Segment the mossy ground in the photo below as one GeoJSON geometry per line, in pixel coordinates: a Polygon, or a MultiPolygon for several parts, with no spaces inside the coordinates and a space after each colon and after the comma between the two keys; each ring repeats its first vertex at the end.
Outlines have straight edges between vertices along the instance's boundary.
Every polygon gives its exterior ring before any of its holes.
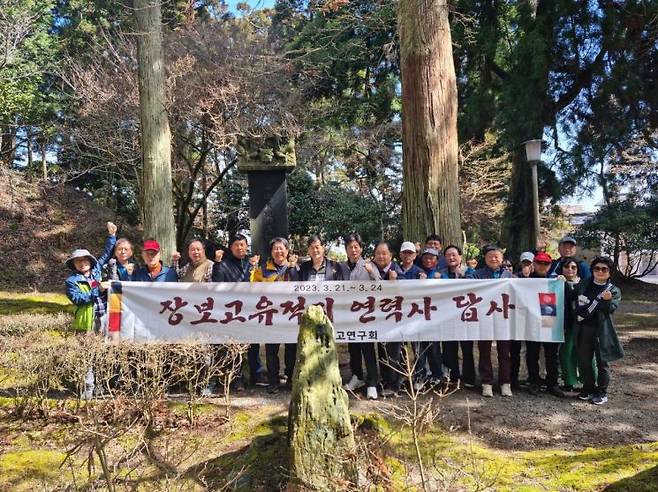
{"type": "Polygon", "coordinates": [[[43,449],[28,449],[6,452],[0,456],[0,486],[5,490],[23,491],[46,490],[61,481],[61,475],[68,473],[59,469],[66,455],[62,451],[43,449]]]}
{"type": "MultiPolygon", "coordinates": [[[[531,451],[513,451],[492,449],[463,434],[446,433],[438,426],[420,436],[421,450],[424,462],[443,472],[448,477],[454,477],[456,485],[472,489],[480,488],[485,484],[490,484],[493,489],[502,491],[535,490],[558,490],[583,491],[600,490],[611,484],[634,477],[638,486],[649,481],[651,474],[641,475],[658,464],[658,442],[569,451],[550,449],[531,451]]],[[[383,436],[388,436],[388,445],[393,455],[405,462],[416,463],[415,451],[410,430],[388,423],[383,427],[380,422],[376,427],[383,430],[383,436]]],[[[658,484],[654,484],[654,490],[658,490],[658,484]]],[[[377,415],[376,419],[381,421],[381,416],[377,415]]]]}
{"type": "MultiPolygon", "coordinates": [[[[163,428],[149,438],[154,449],[159,450],[162,463],[139,454],[118,466],[119,490],[197,490],[218,489],[230,482],[233,489],[246,491],[277,490],[285,481],[287,414],[282,404],[262,405],[229,411],[230,418],[225,420],[226,406],[204,402],[193,406],[197,421],[194,426],[163,428]],[[175,473],[167,472],[163,462],[175,468],[175,473]]],[[[427,472],[432,476],[434,486],[457,490],[485,489],[507,491],[563,490],[576,491],[602,490],[639,492],[658,490],[658,443],[629,444],[596,448],[517,450],[501,449],[488,445],[464,432],[449,432],[435,425],[421,435],[421,450],[427,472]]],[[[74,460],[80,467],[62,465],[66,451],[81,437],[81,431],[75,422],[42,419],[16,420],[10,414],[13,398],[3,396],[0,400],[0,490],[52,490],[81,487],[103,487],[99,466],[88,476],[83,453],[74,460]]],[[[419,490],[415,451],[410,430],[377,414],[353,414],[359,444],[379,451],[387,482],[371,490],[419,490]]],[[[67,313],[71,306],[63,295],[15,294],[0,292],[0,317],[27,314],[37,316],[67,313]]],[[[633,325],[629,329],[654,331],[656,318],[634,312],[622,322],[633,325]]],[[[126,433],[116,444],[117,448],[128,449],[137,447],[141,436],[126,433]]],[[[187,413],[187,402],[169,402],[171,412],[182,421],[187,413]]],[[[56,408],[58,401],[48,400],[49,407],[56,408]]],[[[72,410],[74,406],[63,406],[64,410],[72,410]]],[[[120,455],[115,451],[111,459],[120,455]]]]}
{"type": "Polygon", "coordinates": [[[73,306],[64,294],[52,293],[27,293],[23,294],[4,291],[0,291],[0,314],[4,315],[21,314],[50,314],[73,311],[73,306]]]}
{"type": "MultiPolygon", "coordinates": [[[[446,432],[437,426],[421,435],[421,448],[426,470],[432,478],[432,484],[441,484],[450,489],[472,490],[484,487],[491,490],[510,491],[559,490],[580,491],[601,490],[608,486],[617,491],[655,490],[656,466],[658,462],[658,443],[652,443],[576,450],[503,451],[489,448],[464,435],[446,432]]],[[[234,413],[224,427],[213,429],[213,417],[225,414],[223,407],[205,404],[203,415],[197,427],[161,431],[156,438],[159,449],[167,451],[166,459],[177,460],[177,487],[187,483],[192,489],[201,482],[211,489],[234,479],[235,490],[273,490],[285,481],[285,455],[287,418],[278,407],[263,407],[234,413]]],[[[0,428],[3,440],[0,462],[0,490],[52,490],[65,480],[72,484],[71,470],[62,465],[65,453],[78,433],[73,424],[59,425],[34,422],[30,424],[9,423],[4,418],[0,428]]],[[[419,490],[415,453],[410,431],[377,415],[353,415],[359,441],[368,440],[368,447],[381,449],[389,490],[419,490]]],[[[172,484],[172,477],[164,475],[158,467],[145,461],[138,470],[119,469],[119,476],[126,475],[126,490],[137,481],[144,482],[144,490],[166,490],[166,484],[172,484]]],[[[135,447],[137,440],[125,435],[119,444],[125,448],[135,447]]],[[[85,469],[78,471],[78,479],[88,480],[85,469]]],[[[96,483],[101,479],[98,474],[91,479],[96,483]]]]}

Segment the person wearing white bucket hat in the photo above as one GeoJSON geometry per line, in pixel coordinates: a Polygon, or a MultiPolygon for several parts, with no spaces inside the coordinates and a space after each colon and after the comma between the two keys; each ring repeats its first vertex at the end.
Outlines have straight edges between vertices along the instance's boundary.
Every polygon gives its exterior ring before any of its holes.
{"type": "MultiPolygon", "coordinates": [[[[81,334],[100,330],[100,321],[105,311],[105,305],[100,297],[101,277],[102,268],[112,256],[116,240],[117,226],[113,223],[108,221],[107,226],[108,236],[105,243],[104,251],[98,259],[91,254],[87,249],[75,249],[64,264],[73,272],[65,281],[67,298],[76,306],[72,326],[77,333],[81,334]]],[[[88,400],[94,396],[95,384],[94,370],[90,366],[87,370],[81,397],[88,400]]]]}
{"type": "Polygon", "coordinates": [[[81,332],[86,332],[99,327],[100,319],[105,312],[105,307],[100,297],[101,270],[111,257],[116,241],[117,226],[113,223],[108,221],[107,226],[108,235],[102,255],[97,259],[86,249],[75,249],[64,264],[73,272],[65,281],[67,298],[76,306],[73,323],[73,330],[81,332]]]}

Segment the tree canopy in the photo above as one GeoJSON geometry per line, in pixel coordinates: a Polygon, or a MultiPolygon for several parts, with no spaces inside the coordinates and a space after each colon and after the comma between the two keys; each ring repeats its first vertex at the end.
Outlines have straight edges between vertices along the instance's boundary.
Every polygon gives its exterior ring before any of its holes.
{"type": "MultiPolygon", "coordinates": [[[[369,238],[400,238],[402,177],[400,52],[396,8],[393,0],[278,0],[271,9],[229,11],[220,1],[199,2],[166,2],[163,8],[168,107],[172,131],[174,200],[179,244],[192,234],[223,235],[245,225],[244,177],[233,169],[237,138],[268,133],[295,134],[298,169],[290,178],[291,222],[298,236],[319,230],[339,235],[345,223],[358,225],[369,238]],[[332,210],[305,209],[305,199],[332,210]],[[345,213],[341,224],[334,219],[345,213]]],[[[458,0],[449,4],[458,98],[459,175],[462,227],[469,241],[502,241],[513,252],[529,246],[529,175],[520,143],[531,138],[544,138],[545,152],[539,175],[543,233],[553,228],[557,202],[601,187],[606,204],[622,200],[638,183],[655,181],[657,132],[658,1],[563,0],[505,1],[458,0]]],[[[33,172],[37,155],[49,180],[74,183],[134,223],[138,222],[139,168],[135,35],[130,3],[122,0],[60,1],[0,0],[0,149],[3,165],[33,172]]]]}

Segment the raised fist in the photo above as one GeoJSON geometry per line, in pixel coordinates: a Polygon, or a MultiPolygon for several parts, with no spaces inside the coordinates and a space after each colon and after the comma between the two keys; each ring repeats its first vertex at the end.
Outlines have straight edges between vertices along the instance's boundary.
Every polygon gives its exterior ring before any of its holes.
{"type": "Polygon", "coordinates": [[[366,260],[365,264],[365,268],[368,273],[371,274],[373,271],[373,266],[371,261],[370,260],[366,260]]]}
{"type": "Polygon", "coordinates": [[[175,252],[171,254],[173,255],[171,257],[172,263],[177,263],[180,261],[181,257],[181,256],[180,252],[176,251],[175,252]]]}
{"type": "Polygon", "coordinates": [[[602,293],[601,298],[603,300],[608,301],[612,299],[612,295],[611,291],[607,290],[602,293]]]}
{"type": "Polygon", "coordinates": [[[295,254],[291,254],[289,257],[289,267],[290,267],[294,268],[297,264],[298,260],[298,255],[295,254]]]}
{"type": "Polygon", "coordinates": [[[112,222],[107,222],[106,226],[109,235],[112,236],[116,235],[117,230],[117,226],[112,222]]]}
{"type": "Polygon", "coordinates": [[[396,271],[392,269],[390,270],[389,271],[389,275],[388,273],[389,280],[396,280],[398,277],[398,275],[396,271]]]}
{"type": "Polygon", "coordinates": [[[221,249],[217,249],[215,253],[215,259],[214,261],[219,263],[220,262],[222,261],[224,255],[224,251],[221,249]]]}

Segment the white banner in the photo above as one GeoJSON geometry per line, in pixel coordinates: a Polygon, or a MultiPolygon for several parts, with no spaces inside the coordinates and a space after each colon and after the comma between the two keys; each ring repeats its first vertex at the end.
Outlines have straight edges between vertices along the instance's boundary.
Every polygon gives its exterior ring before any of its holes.
{"type": "Polygon", "coordinates": [[[175,283],[113,282],[110,295],[108,331],[120,331],[121,338],[137,342],[174,342],[193,341],[208,343],[295,343],[297,338],[299,318],[309,304],[322,304],[333,323],[337,342],[441,341],[450,340],[525,340],[563,342],[563,282],[555,279],[498,279],[494,280],[413,280],[368,282],[175,283]]]}

